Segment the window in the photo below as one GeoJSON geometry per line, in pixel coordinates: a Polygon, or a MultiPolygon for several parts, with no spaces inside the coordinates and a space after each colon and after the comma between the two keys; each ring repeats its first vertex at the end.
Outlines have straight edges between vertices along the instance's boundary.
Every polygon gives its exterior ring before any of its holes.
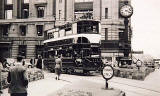
{"type": "Polygon", "coordinates": [[[35,26],[37,27],[37,35],[39,36],[43,36],[43,25],[39,25],[35,26]]]}
{"type": "Polygon", "coordinates": [[[1,26],[2,34],[2,35],[6,37],[7,35],[8,37],[8,32],[9,26],[7,25],[3,25],[1,26]]]}
{"type": "Polygon", "coordinates": [[[6,4],[7,2],[7,5],[12,4],[13,4],[12,1],[13,0],[7,0],[6,4]]]}
{"type": "Polygon", "coordinates": [[[22,25],[21,27],[20,25],[20,30],[21,36],[26,36],[26,26],[22,25]]]}
{"type": "Polygon", "coordinates": [[[59,10],[59,21],[61,17],[61,10],[59,10]]]}
{"type": "Polygon", "coordinates": [[[108,28],[105,28],[105,40],[108,40],[108,28]]]}
{"type": "Polygon", "coordinates": [[[105,19],[108,19],[108,8],[105,8],[105,19]]]}
{"type": "Polygon", "coordinates": [[[26,53],[27,45],[19,45],[18,53],[20,53],[17,55],[20,55],[24,58],[26,58],[26,53]]]}
{"type": "Polygon", "coordinates": [[[98,25],[99,23],[95,21],[96,22],[92,21],[86,21],[88,22],[84,21],[81,21],[77,23],[77,32],[78,34],[85,33],[99,33],[99,26],[98,25]]]}
{"type": "Polygon", "coordinates": [[[24,3],[29,3],[29,0],[24,0],[24,3]]]}
{"type": "Polygon", "coordinates": [[[29,9],[23,9],[23,17],[21,18],[28,18],[29,14],[29,9]]]}
{"type": "Polygon", "coordinates": [[[41,6],[37,7],[37,17],[40,18],[44,17],[44,11],[45,7],[44,6],[41,6]]]}
{"type": "Polygon", "coordinates": [[[5,10],[5,19],[12,19],[12,14],[13,10],[5,10]]]}

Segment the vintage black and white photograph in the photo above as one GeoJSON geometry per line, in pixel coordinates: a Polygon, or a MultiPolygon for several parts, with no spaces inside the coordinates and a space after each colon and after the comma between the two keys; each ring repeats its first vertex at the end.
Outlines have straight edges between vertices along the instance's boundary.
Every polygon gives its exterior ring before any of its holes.
{"type": "Polygon", "coordinates": [[[0,0],[0,96],[160,96],[160,38],[160,0],[0,0]]]}

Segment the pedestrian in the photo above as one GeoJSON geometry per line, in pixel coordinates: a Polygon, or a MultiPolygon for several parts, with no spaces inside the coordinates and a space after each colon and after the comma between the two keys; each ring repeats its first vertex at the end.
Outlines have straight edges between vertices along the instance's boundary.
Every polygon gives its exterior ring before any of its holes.
{"type": "Polygon", "coordinates": [[[7,61],[7,59],[4,59],[3,64],[2,62],[3,68],[4,68],[8,70],[10,66],[10,65],[7,61]]]}
{"type": "Polygon", "coordinates": [[[42,69],[42,57],[40,56],[39,55],[36,66],[38,69],[42,69]]]}
{"type": "Polygon", "coordinates": [[[33,68],[35,64],[35,59],[33,58],[30,59],[30,64],[31,64],[33,68]]]}
{"type": "Polygon", "coordinates": [[[16,65],[11,67],[10,68],[7,79],[7,80],[9,84],[10,82],[8,91],[10,94],[10,96],[27,96],[28,79],[28,78],[27,74],[26,69],[22,64],[22,60],[23,58],[19,56],[17,58],[17,62],[13,63],[16,65]]]}
{"type": "Polygon", "coordinates": [[[60,54],[55,60],[56,65],[55,66],[56,79],[57,80],[61,80],[59,78],[61,73],[62,65],[62,60],[60,54]]]}

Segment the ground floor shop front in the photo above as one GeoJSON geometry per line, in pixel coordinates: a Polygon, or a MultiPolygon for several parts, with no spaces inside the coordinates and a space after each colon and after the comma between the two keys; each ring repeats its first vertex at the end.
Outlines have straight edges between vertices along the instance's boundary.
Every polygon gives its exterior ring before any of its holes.
{"type": "Polygon", "coordinates": [[[3,58],[15,58],[19,55],[20,55],[27,59],[28,58],[36,58],[40,55],[43,56],[43,46],[44,48],[43,43],[41,40],[34,41],[20,40],[22,41],[16,40],[16,41],[6,42],[1,42],[0,45],[0,51],[1,55],[0,56],[3,58]]]}

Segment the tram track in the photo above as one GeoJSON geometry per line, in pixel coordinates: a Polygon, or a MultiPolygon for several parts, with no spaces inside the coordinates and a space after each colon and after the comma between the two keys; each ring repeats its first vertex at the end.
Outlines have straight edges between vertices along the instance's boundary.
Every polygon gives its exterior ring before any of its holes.
{"type": "Polygon", "coordinates": [[[138,86],[136,86],[128,84],[118,82],[112,81],[109,82],[120,84],[125,85],[132,87],[138,88],[150,91],[155,92],[160,94],[160,91],[155,90],[151,89],[138,86]]]}
{"type": "MultiPolygon", "coordinates": [[[[148,83],[144,83],[143,81],[136,81],[139,82],[143,82],[138,84],[140,85],[136,85],[139,83],[136,84],[135,82],[128,83],[128,84],[124,82],[119,81],[119,82],[114,80],[110,80],[109,82],[112,88],[113,87],[119,89],[126,92],[126,96],[160,96],[160,90],[159,92],[157,88],[156,90],[156,86],[153,90],[152,88],[154,88],[150,86],[152,85],[147,84],[149,85],[144,85],[148,83]],[[130,95],[131,94],[133,95],[130,95]]],[[[78,76],[78,78],[85,80],[86,80],[98,83],[104,83],[103,77],[102,79],[101,76],[95,76],[97,77],[93,76],[87,77],[78,76]]],[[[122,79],[124,78],[119,78],[122,79]]],[[[126,80],[128,79],[123,79],[126,80]]],[[[131,79],[130,81],[132,81],[131,79]]]]}

